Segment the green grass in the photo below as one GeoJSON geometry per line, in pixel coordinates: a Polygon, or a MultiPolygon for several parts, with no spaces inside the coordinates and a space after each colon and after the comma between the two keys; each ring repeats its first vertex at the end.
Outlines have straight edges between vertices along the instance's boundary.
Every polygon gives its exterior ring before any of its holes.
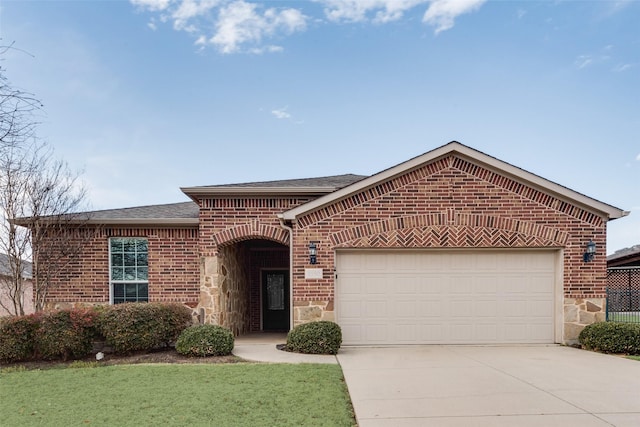
{"type": "Polygon", "coordinates": [[[634,360],[640,361],[640,356],[627,356],[627,358],[634,360]]]}
{"type": "Polygon", "coordinates": [[[0,372],[0,411],[3,426],[78,426],[83,425],[106,426],[321,426],[354,426],[355,422],[350,402],[340,367],[336,365],[304,364],[172,364],[166,365],[120,365],[104,367],[78,367],[74,369],[26,370],[13,369],[0,372]]]}

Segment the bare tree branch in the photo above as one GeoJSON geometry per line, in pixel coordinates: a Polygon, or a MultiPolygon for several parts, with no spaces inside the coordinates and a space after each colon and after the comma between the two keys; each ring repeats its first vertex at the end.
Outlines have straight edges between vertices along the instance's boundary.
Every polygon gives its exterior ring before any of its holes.
{"type": "MultiPolygon", "coordinates": [[[[4,69],[0,67],[0,210],[3,216],[0,228],[0,252],[7,255],[7,272],[0,280],[0,291],[10,298],[0,303],[5,310],[16,315],[24,314],[25,298],[34,298],[36,311],[44,309],[51,287],[60,282],[53,279],[81,254],[86,239],[92,238],[100,228],[87,226],[88,216],[75,213],[85,207],[86,190],[79,179],[79,174],[71,171],[65,161],[55,159],[53,149],[47,144],[38,140],[36,134],[37,122],[34,114],[41,109],[42,105],[33,94],[14,89],[5,77],[4,69]],[[25,282],[29,276],[25,271],[25,262],[29,258],[33,263],[34,296],[25,296],[25,282]]],[[[0,47],[0,55],[13,47],[0,47]]]]}

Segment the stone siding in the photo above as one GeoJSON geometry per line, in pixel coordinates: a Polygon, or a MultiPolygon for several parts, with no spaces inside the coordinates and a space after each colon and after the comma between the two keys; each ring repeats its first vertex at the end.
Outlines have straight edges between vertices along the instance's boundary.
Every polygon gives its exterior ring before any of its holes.
{"type": "Polygon", "coordinates": [[[579,298],[564,298],[564,335],[565,343],[571,345],[578,343],[578,336],[584,327],[595,322],[601,322],[606,320],[606,298],[591,298],[587,299],[579,298]]]}

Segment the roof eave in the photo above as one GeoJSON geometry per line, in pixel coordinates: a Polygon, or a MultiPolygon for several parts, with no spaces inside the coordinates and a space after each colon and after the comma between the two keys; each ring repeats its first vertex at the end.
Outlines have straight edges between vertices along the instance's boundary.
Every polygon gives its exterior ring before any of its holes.
{"type": "MultiPolygon", "coordinates": [[[[70,224],[77,224],[97,226],[119,225],[128,226],[150,226],[167,227],[171,226],[184,227],[199,227],[199,218],[108,218],[100,219],[96,218],[92,219],[83,218],[81,219],[73,219],[66,222],[70,224]]],[[[18,219],[14,219],[13,222],[17,225],[25,227],[29,227],[29,222],[18,219]]]]}
{"type": "Polygon", "coordinates": [[[168,226],[197,227],[199,226],[199,218],[122,218],[120,219],[106,219],[102,220],[98,219],[92,219],[85,222],[86,224],[99,225],[129,225],[160,226],[164,227],[168,226]]]}
{"type": "Polygon", "coordinates": [[[337,188],[332,186],[304,187],[279,187],[274,187],[184,187],[180,188],[182,192],[192,198],[199,196],[218,196],[222,197],[239,196],[296,196],[319,196],[328,194],[337,190],[337,188]]]}

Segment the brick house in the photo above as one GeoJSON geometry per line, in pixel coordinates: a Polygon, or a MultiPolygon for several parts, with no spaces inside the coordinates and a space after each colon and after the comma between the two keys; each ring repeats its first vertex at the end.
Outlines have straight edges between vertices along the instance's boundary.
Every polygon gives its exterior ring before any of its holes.
{"type": "Polygon", "coordinates": [[[333,320],[342,326],[345,344],[490,343],[572,343],[584,325],[603,319],[606,281],[606,222],[625,216],[627,212],[593,199],[456,142],[450,143],[371,176],[345,175],[321,178],[181,188],[191,202],[92,212],[90,222],[101,226],[100,234],[87,244],[81,261],[73,263],[50,294],[50,307],[117,303],[127,301],[177,301],[191,306],[201,321],[220,324],[239,334],[255,331],[288,330],[296,324],[320,319],[333,320]],[[592,260],[584,260],[587,242],[595,242],[596,253],[592,260]]]}

